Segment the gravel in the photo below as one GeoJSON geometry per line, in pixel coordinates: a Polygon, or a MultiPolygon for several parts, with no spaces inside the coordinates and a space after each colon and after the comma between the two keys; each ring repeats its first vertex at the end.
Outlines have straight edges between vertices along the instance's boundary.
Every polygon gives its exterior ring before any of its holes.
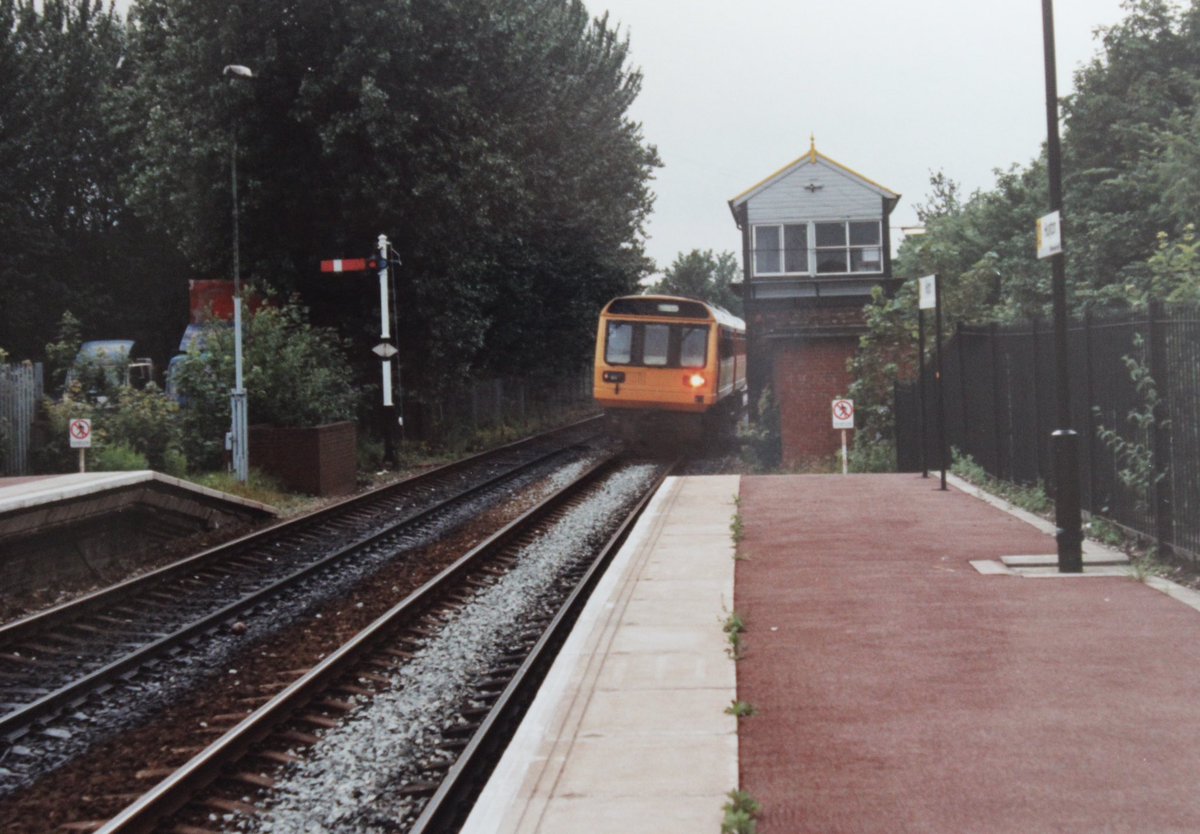
{"type": "Polygon", "coordinates": [[[458,710],[470,697],[472,683],[491,668],[494,657],[513,645],[524,621],[536,613],[562,570],[603,541],[632,498],[645,490],[657,472],[653,465],[636,465],[623,470],[606,480],[586,503],[571,510],[554,528],[522,551],[517,565],[494,585],[482,591],[416,653],[412,661],[393,674],[391,688],[361,705],[344,723],[329,732],[275,786],[270,810],[255,818],[236,821],[244,831],[305,834],[394,832],[419,811],[418,802],[401,794],[404,786],[428,780],[421,763],[444,756],[437,749],[441,728],[454,721],[458,710]]]}

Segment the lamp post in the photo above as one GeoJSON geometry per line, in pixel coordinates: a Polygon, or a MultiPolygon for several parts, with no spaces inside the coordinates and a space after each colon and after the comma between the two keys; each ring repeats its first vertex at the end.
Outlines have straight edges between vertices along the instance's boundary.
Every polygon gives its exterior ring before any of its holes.
{"type": "MultiPolygon", "coordinates": [[[[233,467],[236,479],[244,484],[248,478],[247,399],[243,376],[242,301],[239,256],[239,215],[237,181],[237,125],[235,119],[231,126],[231,145],[230,158],[232,205],[232,265],[234,289],[235,367],[235,385],[231,395],[231,445],[233,467]]],[[[251,79],[255,76],[248,67],[240,65],[226,65],[221,75],[234,79],[251,79]]]]}
{"type": "MultiPolygon", "coordinates": [[[[1066,301],[1065,254],[1060,252],[1052,256],[1052,292],[1056,381],[1056,429],[1052,434],[1055,482],[1055,516],[1058,559],[1058,568],[1061,573],[1081,573],[1083,569],[1078,447],[1078,435],[1071,426],[1066,301]]],[[[1057,212],[1062,217],[1063,200],[1052,0],[1042,0],[1047,126],[1047,163],[1051,212],[1057,212]]]]}

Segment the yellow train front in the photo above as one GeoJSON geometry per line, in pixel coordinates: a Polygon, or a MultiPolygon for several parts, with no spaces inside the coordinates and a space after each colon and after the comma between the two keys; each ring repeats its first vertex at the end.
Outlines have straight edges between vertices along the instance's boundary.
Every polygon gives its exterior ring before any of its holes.
{"type": "Polygon", "coordinates": [[[611,429],[625,441],[642,448],[672,447],[680,443],[716,437],[731,428],[744,410],[746,397],[746,342],[744,321],[724,310],[701,301],[679,297],[646,295],[618,297],[607,304],[600,315],[595,354],[594,399],[605,410],[611,429]]]}

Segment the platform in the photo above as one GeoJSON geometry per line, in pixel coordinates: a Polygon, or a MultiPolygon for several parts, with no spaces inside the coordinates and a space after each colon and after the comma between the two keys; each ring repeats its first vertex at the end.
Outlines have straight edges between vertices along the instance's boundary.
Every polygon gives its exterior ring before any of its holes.
{"type": "Polygon", "coordinates": [[[1028,832],[1191,832],[1200,830],[1200,709],[1200,593],[1153,575],[1139,577],[1114,553],[1089,542],[1084,574],[1056,574],[1052,525],[999,503],[916,475],[826,476],[684,478],[667,482],[604,579],[464,828],[470,834],[581,832],[600,834],[719,832],[725,793],[736,785],[762,803],[758,834],[873,832],[1024,834],[1028,832]],[[744,660],[731,663],[720,623],[731,609],[730,588],[746,625],[744,660]],[[736,511],[745,525],[737,563],[733,563],[729,523],[736,511]],[[738,724],[722,710],[736,698],[758,710],[738,724]]]}
{"type": "Polygon", "coordinates": [[[278,515],[274,508],[151,471],[85,473],[0,479],[0,587],[16,589],[41,586],[94,573],[116,556],[220,527],[265,521],[278,515]]]}
{"type": "Polygon", "coordinates": [[[516,735],[462,831],[466,834],[557,834],[575,832],[626,834],[690,834],[719,831],[725,794],[737,786],[737,720],[724,712],[736,698],[735,662],[728,656],[723,622],[733,608],[734,550],[730,530],[738,487],[737,476],[669,478],[652,501],[593,594],[516,735]]]}

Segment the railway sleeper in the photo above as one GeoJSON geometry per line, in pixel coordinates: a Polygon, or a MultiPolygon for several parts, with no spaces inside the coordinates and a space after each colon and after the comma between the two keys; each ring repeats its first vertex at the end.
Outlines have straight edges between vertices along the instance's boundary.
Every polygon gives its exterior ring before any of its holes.
{"type": "Polygon", "coordinates": [[[262,812],[257,806],[241,800],[234,800],[213,796],[203,798],[202,803],[204,806],[213,810],[229,813],[239,813],[251,816],[256,816],[262,812]]]}
{"type": "Polygon", "coordinates": [[[276,780],[268,776],[245,771],[240,771],[229,776],[228,778],[243,784],[258,788],[269,789],[275,788],[276,780]]]}

